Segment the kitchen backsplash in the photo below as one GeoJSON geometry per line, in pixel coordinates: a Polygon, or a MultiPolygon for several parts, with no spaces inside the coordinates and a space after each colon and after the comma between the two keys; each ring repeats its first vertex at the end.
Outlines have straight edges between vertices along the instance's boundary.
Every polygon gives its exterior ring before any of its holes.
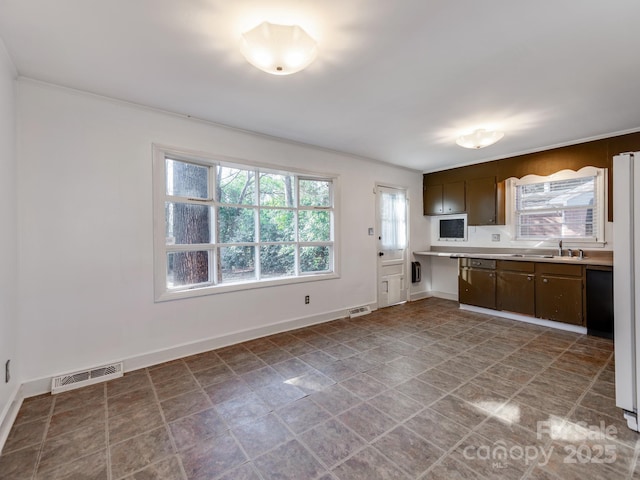
{"type": "MultiPolygon", "coordinates": [[[[431,246],[455,247],[514,248],[557,248],[557,241],[531,241],[513,240],[511,227],[507,225],[497,226],[468,226],[467,241],[438,241],[438,226],[437,217],[430,217],[431,246]],[[494,235],[500,236],[498,241],[492,240],[494,235]]],[[[600,248],[604,250],[613,250],[613,222],[606,222],[605,229],[605,244],[586,243],[572,242],[568,240],[563,240],[563,248],[574,248],[591,249],[600,248]]]]}

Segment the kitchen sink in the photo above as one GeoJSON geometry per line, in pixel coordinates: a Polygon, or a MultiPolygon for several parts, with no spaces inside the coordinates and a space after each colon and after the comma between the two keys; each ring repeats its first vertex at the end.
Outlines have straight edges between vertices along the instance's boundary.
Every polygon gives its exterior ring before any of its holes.
{"type": "Polygon", "coordinates": [[[554,256],[552,255],[532,254],[512,254],[511,257],[526,258],[554,258],[554,256]]]}

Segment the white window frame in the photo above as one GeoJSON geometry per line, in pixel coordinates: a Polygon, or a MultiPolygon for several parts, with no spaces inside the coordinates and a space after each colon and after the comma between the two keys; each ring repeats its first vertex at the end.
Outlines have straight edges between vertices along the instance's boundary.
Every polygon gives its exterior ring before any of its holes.
{"type": "MultiPolygon", "coordinates": [[[[275,286],[331,279],[340,278],[340,254],[339,227],[340,223],[339,192],[339,176],[335,174],[319,173],[243,160],[220,155],[211,155],[206,153],[159,145],[153,145],[154,267],[154,293],[156,302],[275,286]],[[169,288],[167,284],[167,254],[174,251],[210,251],[210,269],[215,263],[216,250],[221,246],[246,245],[231,243],[220,244],[217,238],[212,238],[209,244],[179,245],[167,244],[166,235],[165,202],[180,197],[173,197],[166,194],[166,158],[211,167],[209,186],[215,189],[215,167],[221,165],[233,168],[256,169],[273,173],[288,174],[295,176],[296,202],[299,202],[299,180],[309,179],[330,181],[332,185],[332,195],[333,205],[329,207],[306,207],[298,205],[288,208],[295,211],[320,209],[330,211],[333,217],[330,241],[324,242],[303,242],[297,240],[297,227],[295,241],[287,242],[296,245],[295,261],[297,274],[292,276],[233,283],[218,284],[216,275],[211,275],[213,282],[198,286],[192,285],[182,288],[169,288]],[[298,272],[298,246],[330,245],[332,253],[332,270],[328,272],[298,272]]],[[[199,205],[234,207],[234,204],[221,204],[215,199],[193,202],[199,205]]],[[[255,238],[255,242],[249,242],[253,246],[268,245],[274,242],[261,242],[259,238],[255,238]]],[[[238,207],[255,208],[259,211],[258,205],[241,205],[238,207]]],[[[254,260],[259,264],[259,257],[254,260]]]]}
{"type": "Polygon", "coordinates": [[[507,200],[506,219],[511,231],[512,239],[517,242],[533,242],[565,240],[573,244],[582,244],[596,246],[602,246],[606,244],[606,217],[608,208],[607,203],[607,168],[584,167],[577,171],[563,170],[548,176],[528,175],[520,179],[512,178],[506,180],[507,200]],[[556,236],[543,238],[518,238],[517,233],[516,194],[517,186],[552,181],[558,181],[595,176],[596,188],[597,215],[593,222],[596,226],[596,237],[583,238],[577,237],[560,237],[556,236]]]}

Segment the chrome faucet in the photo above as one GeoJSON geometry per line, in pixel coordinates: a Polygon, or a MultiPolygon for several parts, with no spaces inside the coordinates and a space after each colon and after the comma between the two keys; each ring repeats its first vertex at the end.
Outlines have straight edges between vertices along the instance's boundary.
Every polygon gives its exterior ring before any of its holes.
{"type": "Polygon", "coordinates": [[[581,249],[579,249],[579,258],[582,259],[584,258],[584,251],[581,249]]]}
{"type": "Polygon", "coordinates": [[[559,240],[558,251],[558,256],[563,256],[562,244],[562,240],[559,240]]]}
{"type": "Polygon", "coordinates": [[[569,258],[573,257],[573,251],[570,247],[568,250],[567,248],[568,256],[569,257],[571,257],[569,258]]]}

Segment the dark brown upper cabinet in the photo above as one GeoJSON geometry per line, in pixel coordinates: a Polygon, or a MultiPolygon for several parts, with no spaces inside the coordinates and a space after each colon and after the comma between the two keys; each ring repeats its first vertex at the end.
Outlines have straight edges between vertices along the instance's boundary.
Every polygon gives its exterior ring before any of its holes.
{"type": "Polygon", "coordinates": [[[466,182],[466,211],[468,215],[468,225],[474,226],[487,225],[494,225],[498,224],[497,217],[497,186],[495,177],[486,177],[484,178],[471,179],[466,182]]]}
{"type": "Polygon", "coordinates": [[[465,181],[458,181],[460,182],[445,183],[443,186],[443,213],[448,214],[465,213],[465,181]]]}
{"type": "Polygon", "coordinates": [[[436,215],[465,213],[465,181],[454,182],[434,185],[425,185],[423,195],[423,209],[425,215],[436,215]]]}
{"type": "MultiPolygon", "coordinates": [[[[504,196],[504,181],[512,177],[519,178],[531,174],[546,176],[565,169],[578,170],[583,167],[590,166],[609,169],[608,180],[608,220],[613,222],[613,182],[612,161],[613,156],[620,153],[640,150],[640,132],[628,134],[561,147],[482,163],[424,174],[425,195],[433,186],[442,186],[454,182],[467,182],[467,194],[466,210],[469,214],[468,225],[483,225],[504,224],[504,211],[505,207],[504,196]],[[478,213],[469,210],[476,204],[474,187],[469,188],[469,183],[486,179],[493,176],[496,181],[496,211],[494,222],[485,221],[485,213],[490,211],[491,207],[478,213]]],[[[424,198],[424,215],[438,215],[455,212],[447,212],[445,206],[432,208],[424,198]]],[[[464,205],[458,213],[465,211],[464,205]]],[[[439,197],[434,192],[433,197],[439,197]]]]}
{"type": "Polygon", "coordinates": [[[442,201],[443,185],[434,185],[426,186],[425,184],[423,194],[423,207],[424,215],[439,215],[443,214],[443,205],[442,201]]]}

